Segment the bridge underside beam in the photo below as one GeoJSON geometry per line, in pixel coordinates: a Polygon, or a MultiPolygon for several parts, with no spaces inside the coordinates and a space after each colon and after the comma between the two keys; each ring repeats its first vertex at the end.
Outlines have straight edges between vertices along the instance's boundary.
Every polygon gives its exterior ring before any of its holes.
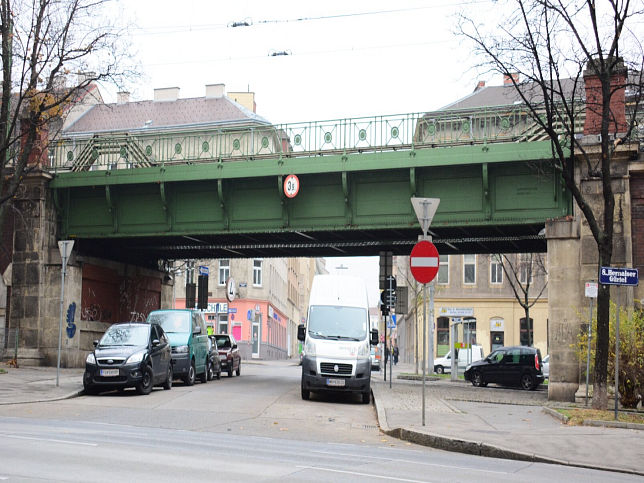
{"type": "Polygon", "coordinates": [[[371,255],[386,250],[407,255],[421,231],[410,201],[411,196],[441,198],[441,203],[430,227],[441,253],[472,253],[545,251],[545,239],[541,233],[547,219],[569,215],[570,200],[559,177],[548,162],[532,152],[531,159],[505,160],[516,148],[501,150],[495,144],[496,157],[476,146],[397,153],[375,153],[349,156],[310,158],[303,162],[268,165],[263,162],[200,165],[197,178],[191,166],[159,172],[156,168],[85,174],[83,184],[76,173],[58,177],[51,183],[59,198],[61,237],[78,239],[79,249],[122,260],[129,258],[153,264],[157,259],[371,255]],[[301,189],[295,198],[287,198],[275,187],[281,176],[298,174],[301,189]],[[237,176],[237,172],[244,167],[246,176],[237,176]]]}

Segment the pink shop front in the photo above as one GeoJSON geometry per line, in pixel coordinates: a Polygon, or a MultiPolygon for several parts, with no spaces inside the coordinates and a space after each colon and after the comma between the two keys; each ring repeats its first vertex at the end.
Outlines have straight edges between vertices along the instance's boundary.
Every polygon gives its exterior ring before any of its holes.
{"type": "Polygon", "coordinates": [[[260,359],[271,360],[287,358],[287,327],[288,319],[268,302],[264,301],[242,300],[234,300],[233,302],[209,300],[208,307],[204,312],[206,323],[216,333],[230,333],[237,341],[243,359],[260,359]]]}

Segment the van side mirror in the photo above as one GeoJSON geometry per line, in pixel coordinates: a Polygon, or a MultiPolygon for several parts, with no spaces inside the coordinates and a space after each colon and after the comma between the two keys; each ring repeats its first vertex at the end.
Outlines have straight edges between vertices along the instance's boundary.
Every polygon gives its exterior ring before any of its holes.
{"type": "Polygon", "coordinates": [[[233,343],[232,349],[237,349],[238,345],[235,343],[234,345],[233,343]]]}
{"type": "Polygon", "coordinates": [[[198,325],[194,328],[193,333],[194,334],[196,335],[201,334],[201,326],[198,325]]]}
{"type": "Polygon", "coordinates": [[[93,343],[94,347],[97,347],[99,342],[98,340],[94,340],[93,343]]]}
{"type": "Polygon", "coordinates": [[[154,339],[152,342],[152,346],[155,347],[159,346],[160,344],[160,343],[159,339],[154,339]]]}
{"type": "Polygon", "coordinates": [[[378,345],[378,330],[376,329],[372,329],[371,332],[371,337],[370,344],[376,346],[374,345],[378,345]]]}
{"type": "Polygon", "coordinates": [[[305,326],[304,324],[300,324],[299,326],[298,324],[297,339],[300,341],[305,341],[305,334],[306,336],[305,330],[305,326]]]}

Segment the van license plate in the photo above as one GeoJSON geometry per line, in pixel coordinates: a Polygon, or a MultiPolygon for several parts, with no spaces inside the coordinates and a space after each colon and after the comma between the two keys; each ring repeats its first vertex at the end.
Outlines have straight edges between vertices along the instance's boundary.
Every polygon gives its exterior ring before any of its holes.
{"type": "Polygon", "coordinates": [[[119,369],[101,369],[100,371],[100,375],[104,377],[117,376],[119,376],[119,369]]]}
{"type": "Polygon", "coordinates": [[[327,386],[337,386],[335,387],[345,386],[345,380],[343,379],[336,379],[328,378],[326,382],[327,382],[327,386]]]}

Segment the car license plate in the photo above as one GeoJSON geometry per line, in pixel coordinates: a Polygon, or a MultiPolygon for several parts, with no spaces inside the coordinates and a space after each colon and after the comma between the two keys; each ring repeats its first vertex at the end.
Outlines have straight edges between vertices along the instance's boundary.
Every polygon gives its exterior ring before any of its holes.
{"type": "Polygon", "coordinates": [[[328,378],[326,382],[327,382],[327,386],[332,386],[341,387],[345,386],[345,380],[343,379],[338,379],[328,378]]]}
{"type": "Polygon", "coordinates": [[[104,377],[119,376],[119,369],[101,369],[100,371],[100,375],[104,377]]]}

